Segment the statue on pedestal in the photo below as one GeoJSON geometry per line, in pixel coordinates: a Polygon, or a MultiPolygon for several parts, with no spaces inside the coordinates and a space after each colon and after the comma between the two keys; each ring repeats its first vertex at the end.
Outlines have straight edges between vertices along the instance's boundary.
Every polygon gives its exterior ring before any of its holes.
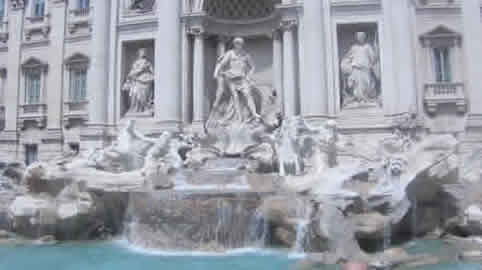
{"type": "Polygon", "coordinates": [[[342,89],[343,101],[343,107],[376,104],[379,102],[379,87],[380,73],[379,56],[375,47],[367,42],[367,34],[364,32],[357,32],[355,36],[356,41],[342,59],[341,64],[342,79],[343,83],[342,89]]]}
{"type": "Polygon", "coordinates": [[[122,89],[123,91],[127,92],[129,99],[129,105],[128,114],[135,113],[142,113],[149,112],[152,108],[154,95],[153,91],[154,75],[154,71],[152,63],[147,58],[146,53],[146,49],[142,48],[139,49],[137,58],[132,65],[122,89]]]}

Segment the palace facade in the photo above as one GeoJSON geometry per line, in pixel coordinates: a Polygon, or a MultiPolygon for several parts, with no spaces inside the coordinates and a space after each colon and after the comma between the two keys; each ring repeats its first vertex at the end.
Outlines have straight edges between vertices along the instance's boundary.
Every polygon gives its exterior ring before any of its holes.
{"type": "Polygon", "coordinates": [[[362,137],[374,137],[389,132],[408,114],[415,119],[417,128],[426,132],[455,134],[462,142],[460,151],[467,152],[482,141],[482,29],[480,0],[92,0],[0,0],[0,160],[23,160],[28,163],[52,158],[67,150],[76,151],[109,145],[129,119],[135,119],[142,132],[154,136],[164,130],[202,131],[216,96],[219,81],[213,77],[217,61],[231,48],[234,37],[242,37],[255,67],[252,79],[259,85],[272,88],[279,102],[281,114],[285,117],[301,115],[315,126],[327,119],[335,119],[341,132],[362,137]],[[134,100],[135,93],[143,93],[134,100]]]}

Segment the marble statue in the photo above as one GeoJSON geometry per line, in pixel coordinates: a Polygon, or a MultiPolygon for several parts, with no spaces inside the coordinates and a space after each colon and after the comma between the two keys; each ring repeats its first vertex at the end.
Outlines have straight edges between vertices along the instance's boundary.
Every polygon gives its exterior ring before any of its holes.
{"type": "Polygon", "coordinates": [[[233,39],[233,48],[218,58],[215,68],[214,77],[218,83],[215,96],[209,116],[205,124],[205,133],[214,143],[202,146],[204,152],[215,153],[220,156],[231,155],[229,156],[246,155],[261,143],[255,138],[260,134],[276,129],[280,123],[280,109],[278,96],[274,87],[257,84],[252,78],[255,71],[255,66],[250,55],[244,48],[245,43],[243,38],[238,37],[233,39]]]}
{"type": "Polygon", "coordinates": [[[377,104],[379,96],[378,83],[380,79],[380,73],[379,56],[375,47],[367,42],[367,34],[364,32],[357,32],[355,35],[356,41],[342,59],[341,64],[342,79],[343,85],[342,84],[343,107],[364,105],[377,104]]]}
{"type": "Polygon", "coordinates": [[[145,48],[139,49],[137,58],[132,65],[122,89],[123,91],[127,92],[129,99],[129,106],[128,113],[142,113],[147,112],[152,109],[153,99],[154,95],[153,91],[154,73],[153,65],[147,57],[145,48]]]}
{"type": "Polygon", "coordinates": [[[217,79],[221,78],[226,87],[218,87],[218,89],[225,90],[216,92],[216,97],[208,124],[212,124],[216,122],[221,125],[236,122],[247,122],[253,120],[259,120],[261,117],[256,108],[255,99],[253,92],[255,84],[251,77],[254,72],[255,67],[250,55],[244,49],[244,40],[238,37],[233,40],[233,48],[220,57],[215,68],[214,77],[217,79]],[[223,100],[223,94],[227,94],[230,98],[223,100]]]}

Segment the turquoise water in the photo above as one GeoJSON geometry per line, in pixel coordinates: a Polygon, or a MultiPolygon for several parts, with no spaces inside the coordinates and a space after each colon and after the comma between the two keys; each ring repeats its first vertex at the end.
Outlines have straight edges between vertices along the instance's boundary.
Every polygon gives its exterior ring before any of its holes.
{"type": "MultiPolygon", "coordinates": [[[[120,242],[100,242],[95,243],[70,243],[50,246],[30,245],[0,245],[0,270],[130,270],[269,270],[289,270],[296,269],[297,259],[284,253],[271,251],[258,251],[232,252],[222,256],[202,253],[157,253],[131,249],[120,242]]],[[[418,268],[422,270],[482,270],[482,265],[476,264],[456,263],[453,256],[455,250],[439,241],[417,241],[405,247],[409,253],[423,253],[438,254],[446,260],[443,264],[418,268]]],[[[315,268],[312,270],[342,269],[341,267],[329,267],[315,268]]]]}
{"type": "Polygon", "coordinates": [[[255,269],[266,270],[278,270],[293,269],[296,262],[294,258],[273,252],[261,252],[233,253],[223,256],[214,256],[198,254],[191,256],[179,254],[148,254],[134,251],[115,243],[91,243],[75,244],[71,243],[51,246],[0,246],[0,270],[251,270],[255,269]]]}

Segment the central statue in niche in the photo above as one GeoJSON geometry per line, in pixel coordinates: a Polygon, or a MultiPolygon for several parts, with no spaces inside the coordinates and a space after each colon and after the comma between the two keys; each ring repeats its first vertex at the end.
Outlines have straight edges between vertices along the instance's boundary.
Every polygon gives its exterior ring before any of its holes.
{"type": "Polygon", "coordinates": [[[154,94],[153,90],[154,78],[154,69],[152,63],[147,58],[147,53],[145,47],[138,50],[136,59],[133,63],[122,89],[128,95],[129,99],[128,114],[147,113],[152,110],[154,94]]]}
{"type": "Polygon", "coordinates": [[[228,154],[235,155],[243,153],[245,149],[254,144],[252,138],[254,134],[275,127],[279,124],[279,107],[277,103],[276,92],[272,87],[261,86],[256,83],[252,77],[255,71],[255,66],[251,56],[244,48],[245,43],[244,39],[240,37],[233,38],[232,48],[218,58],[214,73],[214,77],[217,81],[218,85],[215,97],[210,114],[205,126],[207,134],[215,138],[218,142],[217,148],[224,154],[228,154]]]}
{"type": "Polygon", "coordinates": [[[380,73],[379,56],[374,46],[367,42],[367,34],[364,32],[356,32],[355,37],[356,41],[342,59],[341,66],[343,89],[343,107],[354,107],[366,105],[380,105],[379,97],[380,93],[379,89],[380,73]]]}
{"type": "Polygon", "coordinates": [[[223,85],[219,86],[208,123],[207,124],[208,127],[214,127],[220,125],[232,124],[234,122],[243,123],[260,120],[261,116],[256,109],[255,98],[253,92],[255,88],[254,82],[251,78],[254,72],[255,67],[250,55],[244,49],[244,40],[241,38],[235,38],[233,42],[233,48],[219,58],[214,73],[214,78],[223,85]],[[229,92],[229,98],[222,102],[223,95],[226,88],[229,92]]]}

